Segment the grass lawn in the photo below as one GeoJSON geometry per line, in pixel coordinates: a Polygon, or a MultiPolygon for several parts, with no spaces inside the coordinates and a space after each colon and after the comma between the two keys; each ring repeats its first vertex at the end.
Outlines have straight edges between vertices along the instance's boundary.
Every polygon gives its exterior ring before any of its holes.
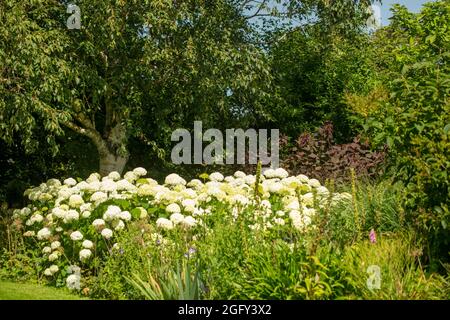
{"type": "Polygon", "coordinates": [[[63,289],[58,289],[35,284],[23,283],[4,281],[0,281],[0,300],[79,300],[83,298],[69,293],[63,289]]]}

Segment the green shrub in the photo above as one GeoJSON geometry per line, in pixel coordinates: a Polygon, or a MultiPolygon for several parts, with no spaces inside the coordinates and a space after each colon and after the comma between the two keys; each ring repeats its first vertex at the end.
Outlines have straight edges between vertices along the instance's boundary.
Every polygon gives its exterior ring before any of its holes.
{"type": "Polygon", "coordinates": [[[419,233],[424,235],[426,242],[426,255],[434,267],[440,265],[439,260],[449,261],[450,256],[448,250],[450,243],[450,176],[450,139],[450,40],[449,33],[450,5],[449,1],[439,1],[431,3],[427,3],[420,14],[409,13],[404,7],[395,7],[392,24],[388,28],[389,37],[385,37],[386,48],[392,48],[384,55],[389,62],[388,74],[391,79],[389,89],[391,94],[388,102],[370,117],[366,126],[372,136],[374,142],[389,145],[394,166],[394,176],[404,184],[405,191],[403,201],[409,222],[415,225],[419,233]]]}

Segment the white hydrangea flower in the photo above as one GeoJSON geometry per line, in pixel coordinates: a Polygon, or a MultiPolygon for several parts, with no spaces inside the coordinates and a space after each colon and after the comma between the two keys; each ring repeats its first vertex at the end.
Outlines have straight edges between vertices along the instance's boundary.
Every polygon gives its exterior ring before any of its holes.
{"type": "Polygon", "coordinates": [[[185,199],[182,201],[182,205],[184,209],[184,211],[192,213],[194,212],[197,204],[196,200],[190,199],[185,199]]]}
{"type": "Polygon", "coordinates": [[[309,179],[306,175],[301,174],[296,177],[298,178],[300,182],[304,183],[308,183],[309,179]]]}
{"type": "Polygon", "coordinates": [[[129,171],[125,173],[124,178],[126,180],[131,183],[138,179],[138,177],[133,171],[129,171]]]}
{"type": "Polygon", "coordinates": [[[286,178],[290,175],[288,173],[285,169],[281,168],[277,168],[274,173],[275,177],[276,177],[281,179],[286,178]]]}
{"type": "Polygon", "coordinates": [[[179,205],[175,203],[171,203],[173,204],[169,204],[166,208],[166,211],[170,213],[180,213],[181,211],[181,209],[179,205]]]}
{"type": "Polygon", "coordinates": [[[61,186],[61,182],[57,179],[51,178],[53,179],[49,179],[46,184],[50,187],[59,187],[61,186]]]}
{"type": "Polygon", "coordinates": [[[316,188],[316,191],[319,196],[325,197],[329,195],[329,190],[324,186],[320,186],[316,188]]]}
{"type": "Polygon", "coordinates": [[[111,221],[115,219],[119,218],[122,211],[119,206],[109,205],[107,209],[103,216],[103,219],[106,221],[111,221]]]}
{"type": "Polygon", "coordinates": [[[317,188],[321,186],[320,182],[316,179],[311,179],[308,181],[308,185],[314,188],[317,188]]]}
{"type": "Polygon", "coordinates": [[[59,271],[59,267],[57,265],[53,265],[48,268],[52,274],[54,274],[59,271]]]}
{"type": "Polygon", "coordinates": [[[100,191],[107,192],[112,192],[117,190],[117,183],[112,180],[108,178],[104,178],[100,184],[100,191]]]}
{"type": "Polygon", "coordinates": [[[56,217],[62,219],[64,218],[66,214],[66,210],[64,210],[60,207],[56,207],[52,209],[52,214],[56,217]]]}
{"type": "Polygon", "coordinates": [[[255,184],[256,180],[256,177],[253,175],[247,175],[244,179],[244,180],[247,185],[251,185],[255,184]]]}
{"type": "Polygon", "coordinates": [[[236,204],[244,206],[248,204],[249,204],[250,200],[245,196],[240,194],[235,194],[237,195],[232,196],[231,201],[234,204],[236,204]]]}
{"type": "Polygon", "coordinates": [[[119,214],[119,218],[125,221],[130,221],[132,217],[130,212],[128,211],[123,211],[119,214]]]}
{"type": "Polygon", "coordinates": [[[274,223],[281,226],[285,225],[285,220],[281,218],[275,218],[274,221],[274,223]]]}
{"type": "Polygon", "coordinates": [[[86,180],[87,183],[91,183],[96,181],[98,182],[101,177],[99,173],[92,173],[86,180]]]}
{"type": "Polygon", "coordinates": [[[209,175],[209,179],[212,181],[216,181],[220,182],[224,180],[224,176],[220,173],[218,172],[214,172],[209,175]]]}
{"type": "Polygon", "coordinates": [[[172,228],[174,227],[172,221],[169,220],[165,218],[158,218],[156,222],[157,227],[168,230],[174,229],[172,228]]]}
{"type": "Polygon", "coordinates": [[[197,220],[191,216],[187,216],[183,219],[182,223],[184,226],[189,227],[195,227],[197,224],[197,220]]]}
{"type": "Polygon", "coordinates": [[[136,185],[135,187],[132,183],[125,179],[121,179],[123,180],[120,180],[116,183],[116,187],[117,191],[123,190],[132,191],[136,189],[136,185]]]}
{"type": "Polygon", "coordinates": [[[239,178],[245,178],[246,174],[244,172],[240,171],[236,171],[234,174],[234,177],[239,178]]]}
{"type": "Polygon", "coordinates": [[[80,290],[80,282],[81,278],[79,274],[72,274],[67,277],[66,282],[67,287],[71,290],[80,290]]]}
{"type": "Polygon", "coordinates": [[[79,231],[75,231],[70,234],[70,238],[74,241],[79,241],[83,239],[83,234],[79,231]]]}
{"type": "Polygon", "coordinates": [[[49,268],[48,268],[44,270],[44,275],[47,276],[52,276],[53,274],[49,268]]]}
{"type": "Polygon", "coordinates": [[[150,196],[154,195],[156,190],[153,185],[145,184],[143,184],[138,187],[137,194],[140,196],[150,196]]]}
{"type": "Polygon", "coordinates": [[[82,249],[81,251],[80,249],[79,255],[80,261],[84,261],[90,258],[92,254],[91,250],[87,249],[82,249]]]}
{"type": "Polygon", "coordinates": [[[100,203],[106,201],[108,198],[107,194],[103,192],[99,191],[96,191],[98,192],[93,193],[90,198],[90,201],[97,203],[100,203]]]}
{"type": "Polygon", "coordinates": [[[275,178],[276,176],[275,170],[271,168],[267,168],[269,169],[263,170],[263,175],[267,178],[272,179],[270,178],[275,178]]]}
{"type": "Polygon", "coordinates": [[[314,194],[312,193],[307,193],[301,196],[302,203],[306,206],[313,206],[314,204],[314,194]]]}
{"type": "Polygon", "coordinates": [[[165,184],[170,185],[186,185],[186,181],[178,175],[174,173],[173,174],[169,174],[165,179],[165,184]]]}
{"type": "MultiPolygon", "coordinates": [[[[198,190],[199,189],[203,186],[203,182],[202,182],[198,179],[194,179],[190,181],[187,185],[189,187],[191,187],[198,190]]],[[[167,178],[165,179],[167,180],[167,178]]],[[[166,182],[167,185],[167,181],[166,182]]]]}
{"type": "Polygon", "coordinates": [[[42,229],[38,231],[37,236],[38,239],[41,240],[48,239],[51,235],[51,231],[47,228],[46,227],[42,228],[42,229]]]}
{"type": "Polygon", "coordinates": [[[53,241],[51,244],[51,249],[54,250],[58,249],[61,245],[62,244],[58,241],[53,241]]]}
{"type": "Polygon", "coordinates": [[[268,191],[271,193],[275,194],[280,193],[283,189],[283,185],[281,183],[277,182],[273,183],[270,183],[268,186],[268,191]]]}
{"type": "Polygon", "coordinates": [[[94,245],[92,241],[88,240],[84,240],[82,243],[82,247],[88,249],[92,249],[94,245]]]}
{"type": "Polygon", "coordinates": [[[48,246],[47,246],[43,248],[42,251],[43,254],[50,254],[52,252],[52,248],[48,246]]]}
{"type": "Polygon", "coordinates": [[[81,206],[84,202],[83,198],[79,195],[78,194],[74,194],[70,196],[69,201],[69,206],[75,208],[77,208],[81,206]]]}
{"type": "Polygon", "coordinates": [[[113,231],[107,228],[104,228],[101,233],[102,236],[106,239],[110,239],[113,235],[113,231]]]}
{"type": "Polygon", "coordinates": [[[183,215],[179,213],[173,213],[170,217],[170,219],[175,225],[180,223],[183,222],[184,218],[185,218],[184,215],[183,215]]]}
{"type": "Polygon", "coordinates": [[[35,223],[39,223],[43,221],[44,219],[42,215],[38,213],[36,213],[32,216],[32,220],[33,219],[35,223]]]}
{"type": "Polygon", "coordinates": [[[86,219],[90,217],[91,216],[91,212],[86,210],[87,211],[83,211],[82,214],[82,218],[85,218],[86,219]]]}
{"type": "Polygon", "coordinates": [[[97,180],[96,180],[87,184],[86,189],[86,191],[93,192],[99,191],[101,187],[101,182],[97,180]]]}
{"type": "Polygon", "coordinates": [[[77,181],[73,178],[68,178],[63,181],[64,185],[71,186],[75,186],[77,183],[77,181]]]}
{"type": "Polygon", "coordinates": [[[82,191],[87,190],[88,186],[88,183],[86,181],[82,181],[76,185],[75,188],[79,190],[80,191],[82,191]]]}
{"type": "Polygon", "coordinates": [[[79,220],[79,213],[75,210],[70,210],[65,214],[64,221],[64,222],[68,222],[75,221],[79,220]]]}
{"type": "Polygon", "coordinates": [[[287,210],[298,210],[300,209],[300,205],[297,199],[293,199],[295,200],[290,201],[288,205],[284,208],[287,210]]]}
{"type": "Polygon", "coordinates": [[[141,167],[138,167],[134,169],[133,172],[136,176],[141,177],[147,175],[147,171],[146,169],[141,167]]]}
{"type": "Polygon", "coordinates": [[[116,181],[120,180],[121,176],[117,171],[113,171],[108,174],[108,178],[109,178],[114,181],[116,181]]]}
{"type": "Polygon", "coordinates": [[[56,251],[52,253],[48,256],[48,260],[52,262],[58,259],[60,255],[58,251],[56,251]]]}
{"type": "Polygon", "coordinates": [[[102,219],[95,219],[92,224],[96,229],[97,229],[101,228],[105,226],[105,221],[102,219]]]}

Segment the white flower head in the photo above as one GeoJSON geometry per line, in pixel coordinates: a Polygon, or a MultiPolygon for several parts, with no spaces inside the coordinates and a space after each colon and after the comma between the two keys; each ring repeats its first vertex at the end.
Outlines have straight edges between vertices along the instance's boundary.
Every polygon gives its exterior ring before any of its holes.
{"type": "Polygon", "coordinates": [[[64,217],[64,222],[66,222],[77,221],[79,218],[79,213],[75,210],[70,210],[68,211],[67,211],[64,217]]]}
{"type": "Polygon", "coordinates": [[[108,174],[108,178],[109,178],[114,181],[116,181],[120,180],[121,176],[120,175],[117,171],[113,171],[108,174]]]}
{"type": "Polygon", "coordinates": [[[243,178],[247,175],[243,172],[241,171],[236,171],[234,174],[234,177],[239,178],[243,178]]]}
{"type": "Polygon", "coordinates": [[[79,195],[78,194],[74,194],[70,196],[69,201],[69,206],[75,208],[77,208],[81,206],[84,202],[83,198],[79,195]]]}
{"type": "Polygon", "coordinates": [[[96,191],[98,192],[93,193],[90,199],[90,201],[97,203],[97,204],[105,201],[109,198],[108,197],[106,193],[100,191],[96,191]]]}
{"type": "Polygon", "coordinates": [[[157,227],[164,229],[169,230],[173,229],[173,225],[172,221],[169,220],[165,218],[158,218],[156,222],[157,227]]]}
{"type": "Polygon", "coordinates": [[[220,182],[224,180],[224,176],[220,173],[218,172],[214,172],[209,175],[209,179],[212,181],[216,181],[220,182]]]}
{"type": "Polygon", "coordinates": [[[83,248],[90,249],[92,249],[94,245],[92,241],[88,240],[84,240],[82,243],[83,248]]]}
{"type": "Polygon", "coordinates": [[[321,186],[320,182],[316,179],[311,179],[308,181],[308,185],[312,187],[317,188],[321,186]]]}
{"type": "Polygon", "coordinates": [[[195,227],[197,224],[197,220],[191,216],[187,216],[183,219],[182,223],[184,226],[189,227],[195,227]]]}
{"type": "Polygon", "coordinates": [[[106,221],[111,221],[115,219],[119,218],[122,211],[119,206],[109,205],[107,209],[103,216],[103,219],[106,221]]]}
{"type": "Polygon", "coordinates": [[[48,256],[48,260],[52,262],[58,259],[60,255],[58,251],[56,251],[52,253],[48,256]]]}
{"type": "Polygon", "coordinates": [[[277,168],[274,173],[276,177],[281,179],[286,178],[290,175],[288,173],[285,169],[281,168],[277,168]]]}
{"type": "Polygon", "coordinates": [[[48,246],[46,246],[42,249],[42,253],[46,254],[50,254],[52,252],[52,248],[48,246]]]}
{"type": "Polygon", "coordinates": [[[180,223],[184,221],[185,216],[179,213],[173,213],[170,217],[170,219],[175,225],[180,223]]]}
{"type": "Polygon", "coordinates": [[[141,177],[147,175],[147,170],[144,168],[140,167],[133,169],[133,172],[136,176],[141,177]]]}
{"type": "Polygon", "coordinates": [[[174,173],[173,174],[169,174],[165,179],[165,184],[170,185],[186,185],[186,181],[178,175],[174,173]]]}
{"type": "Polygon", "coordinates": [[[48,268],[52,274],[52,275],[59,271],[59,267],[57,265],[53,265],[48,268]]]}
{"type": "Polygon", "coordinates": [[[82,214],[82,218],[86,218],[85,219],[90,217],[91,216],[91,212],[86,210],[87,211],[83,211],[82,214]]]}
{"type": "Polygon", "coordinates": [[[51,249],[54,250],[58,249],[61,245],[62,244],[58,241],[53,241],[51,244],[51,249]]]}
{"type": "Polygon", "coordinates": [[[75,231],[70,234],[70,238],[74,241],[79,241],[83,239],[83,234],[79,231],[75,231]]]}
{"type": "Polygon", "coordinates": [[[78,183],[77,182],[74,178],[69,178],[67,179],[66,179],[63,181],[64,185],[70,186],[74,186],[78,183]]]}
{"type": "Polygon", "coordinates": [[[107,228],[104,228],[101,233],[102,236],[106,239],[110,239],[113,235],[113,231],[107,228]]]}
{"type": "Polygon", "coordinates": [[[105,221],[102,219],[95,219],[92,224],[96,229],[99,229],[105,226],[105,221]]]}
{"type": "Polygon", "coordinates": [[[130,221],[132,217],[129,211],[123,211],[119,214],[119,218],[125,221],[130,221]]]}
{"type": "Polygon", "coordinates": [[[170,213],[180,213],[181,211],[181,209],[179,205],[175,203],[171,203],[173,204],[169,204],[166,208],[166,211],[170,213]]]}
{"type": "Polygon", "coordinates": [[[44,270],[44,275],[47,276],[52,276],[53,274],[49,268],[48,268],[44,270]]]}
{"type": "Polygon", "coordinates": [[[51,231],[47,228],[42,228],[42,229],[38,231],[37,236],[38,239],[41,240],[48,239],[51,235],[51,231]]]}
{"type": "Polygon", "coordinates": [[[133,171],[129,171],[125,173],[124,178],[126,180],[131,183],[138,179],[138,177],[133,171]]]}
{"type": "Polygon", "coordinates": [[[81,278],[79,274],[72,274],[67,277],[66,282],[67,287],[71,290],[80,290],[80,282],[81,278]]]}
{"type": "Polygon", "coordinates": [[[90,258],[92,254],[91,250],[86,248],[81,250],[80,249],[79,255],[80,261],[84,261],[90,258]]]}

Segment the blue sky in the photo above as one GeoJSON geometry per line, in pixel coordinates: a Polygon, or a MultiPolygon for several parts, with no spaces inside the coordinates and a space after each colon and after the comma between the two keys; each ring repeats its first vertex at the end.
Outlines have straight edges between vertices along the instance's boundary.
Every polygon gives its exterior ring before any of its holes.
{"type": "Polygon", "coordinates": [[[381,8],[381,20],[383,25],[387,25],[389,22],[388,18],[392,16],[391,15],[390,8],[391,8],[393,4],[398,3],[406,6],[409,10],[410,11],[415,12],[419,12],[423,4],[427,2],[432,2],[429,0],[383,0],[382,3],[383,1],[381,8]]]}

